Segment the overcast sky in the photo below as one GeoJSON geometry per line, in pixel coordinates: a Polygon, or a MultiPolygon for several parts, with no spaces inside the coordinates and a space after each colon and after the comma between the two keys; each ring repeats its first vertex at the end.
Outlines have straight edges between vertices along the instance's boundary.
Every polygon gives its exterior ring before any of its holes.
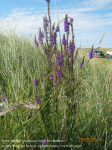
{"type": "MultiPolygon", "coordinates": [[[[105,48],[112,48],[112,0],[58,0],[50,0],[49,7],[50,5],[50,13],[52,25],[53,25],[55,21],[55,26],[56,28],[58,21],[57,14],[57,10],[58,12],[59,21],[60,21],[65,18],[66,13],[70,17],[74,19],[73,25],[75,37],[75,41],[76,47],[80,47],[80,43],[82,48],[87,48],[85,47],[91,48],[94,43],[94,48],[100,47],[105,48]],[[106,33],[105,34],[100,45],[99,46],[99,42],[101,38],[104,33],[106,33]]],[[[42,28],[40,29],[43,30],[43,18],[46,14],[48,18],[48,15],[47,4],[46,0],[0,0],[0,32],[4,33],[6,36],[9,30],[10,32],[10,28],[15,30],[14,31],[19,35],[21,35],[26,36],[31,39],[31,38],[34,39],[34,35],[36,34],[38,40],[38,36],[37,32],[38,28],[42,28]],[[5,14],[5,20],[4,17],[4,12],[5,14]]],[[[61,36],[61,40],[65,32],[64,31],[64,25],[62,21],[60,24],[61,36]]],[[[59,31],[57,34],[57,40],[59,43],[59,31]]],[[[70,38],[68,39],[71,39],[71,26],[70,29],[70,38]]],[[[71,18],[68,18],[68,22],[69,20],[71,18]]]]}

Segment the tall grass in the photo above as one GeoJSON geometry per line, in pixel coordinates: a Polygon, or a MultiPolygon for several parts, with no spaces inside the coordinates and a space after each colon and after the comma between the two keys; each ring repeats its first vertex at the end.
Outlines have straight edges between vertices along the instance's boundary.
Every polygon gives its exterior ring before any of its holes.
{"type": "Polygon", "coordinates": [[[0,115],[0,131],[1,149],[5,150],[8,149],[14,149],[13,145],[15,145],[16,149],[36,149],[30,146],[40,147],[41,150],[45,149],[44,145],[46,145],[48,150],[55,149],[63,150],[64,149],[74,149],[78,146],[83,149],[94,150],[111,149],[111,136],[112,130],[111,123],[112,117],[111,105],[112,107],[111,98],[112,100],[110,77],[112,74],[104,67],[100,61],[93,58],[93,45],[89,54],[89,59],[86,55],[82,58],[82,53],[75,47],[73,29],[73,20],[71,17],[68,25],[68,15],[66,14],[64,20],[64,31],[67,33],[63,35],[63,39],[60,39],[60,45],[56,41],[56,32],[60,31],[59,24],[59,19],[58,21],[58,25],[55,31],[51,23],[49,5],[49,1],[47,0],[48,10],[48,21],[46,15],[43,19],[44,32],[39,31],[38,42],[36,36],[33,44],[25,38],[19,38],[14,34],[7,37],[0,35],[0,88],[2,104],[0,115]],[[70,25],[72,30],[72,40],[68,42],[68,32],[70,25]],[[43,35],[45,35],[46,40],[46,44],[43,43],[43,35]],[[47,29],[50,32],[48,37],[47,29]],[[12,140],[21,140],[15,142],[12,140]],[[24,140],[33,140],[28,142],[24,140]]]}

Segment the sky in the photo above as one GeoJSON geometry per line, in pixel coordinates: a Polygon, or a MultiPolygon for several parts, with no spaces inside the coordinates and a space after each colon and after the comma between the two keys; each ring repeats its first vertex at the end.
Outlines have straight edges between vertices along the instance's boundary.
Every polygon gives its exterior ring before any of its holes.
{"type": "MultiPolygon", "coordinates": [[[[112,0],[65,0],[50,0],[49,6],[50,8],[50,14],[52,25],[53,25],[55,21],[55,28],[57,27],[58,21],[62,21],[63,18],[64,20],[66,13],[70,18],[67,19],[73,18],[73,30],[75,37],[74,41],[75,43],[76,48],[80,47],[83,48],[91,48],[94,43],[94,48],[100,47],[103,48],[112,48],[112,0]],[[101,39],[102,38],[102,40],[100,44],[99,43],[101,39]],[[103,39],[102,37],[104,34],[103,39]]],[[[38,41],[38,35],[37,30],[38,32],[40,27],[42,32],[43,30],[43,17],[47,16],[47,20],[48,18],[48,5],[46,0],[0,0],[0,32],[6,35],[11,31],[15,31],[15,32],[18,36],[27,37],[29,40],[34,41],[34,35],[36,35],[38,41]]],[[[60,35],[59,33],[58,31],[57,34],[57,41],[59,44],[60,38],[61,33],[61,39],[62,39],[64,33],[66,36],[66,32],[64,32],[64,22],[60,22],[59,27],[60,27],[60,35]]],[[[69,42],[72,36],[71,27],[71,26],[69,26],[70,31],[69,40],[69,42]]],[[[46,43],[45,39],[43,42],[46,43]]]]}

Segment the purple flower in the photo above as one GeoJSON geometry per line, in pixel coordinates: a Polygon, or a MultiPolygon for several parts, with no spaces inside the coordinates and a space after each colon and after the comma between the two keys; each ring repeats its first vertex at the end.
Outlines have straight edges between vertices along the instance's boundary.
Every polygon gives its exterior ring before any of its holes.
{"type": "Polygon", "coordinates": [[[92,45],[91,51],[90,51],[88,56],[90,59],[93,58],[94,54],[93,51],[93,47],[92,45]]]}
{"type": "Polygon", "coordinates": [[[81,68],[84,67],[83,63],[81,61],[80,66],[81,68]]]}
{"type": "Polygon", "coordinates": [[[46,30],[49,25],[48,26],[49,22],[47,19],[47,18],[46,14],[44,18],[43,16],[43,20],[44,32],[48,34],[48,32],[46,30]]]}
{"type": "Polygon", "coordinates": [[[73,22],[73,18],[70,18],[70,22],[73,22]]]}
{"type": "Polygon", "coordinates": [[[39,46],[37,41],[36,40],[36,34],[35,37],[35,44],[38,49],[38,45],[39,46]]]}
{"type": "Polygon", "coordinates": [[[80,64],[81,69],[83,66],[84,68],[84,56],[83,59],[81,63],[80,64]]]}
{"type": "Polygon", "coordinates": [[[52,45],[56,44],[56,39],[57,35],[55,31],[52,36],[52,33],[49,38],[49,41],[53,42],[52,43],[52,45]]]}
{"type": "Polygon", "coordinates": [[[54,79],[53,75],[51,75],[50,78],[52,81],[54,79]]]}
{"type": "Polygon", "coordinates": [[[1,106],[0,104],[0,108],[1,110],[1,106]]]}
{"type": "Polygon", "coordinates": [[[73,42],[72,44],[70,40],[70,43],[68,47],[69,52],[72,53],[73,53],[75,48],[75,44],[73,42]]]}
{"type": "Polygon", "coordinates": [[[38,80],[35,78],[33,81],[33,82],[37,87],[38,83],[38,80]]]}
{"type": "Polygon", "coordinates": [[[62,44],[65,45],[66,45],[66,43],[65,34],[63,34],[62,44]]]}
{"type": "Polygon", "coordinates": [[[60,71],[56,71],[56,73],[58,77],[62,77],[63,75],[60,71]]]}
{"type": "Polygon", "coordinates": [[[42,42],[42,38],[44,38],[44,33],[41,32],[41,30],[40,28],[38,39],[41,43],[42,42]]]}
{"type": "Polygon", "coordinates": [[[6,99],[4,98],[2,98],[2,102],[6,102],[6,99]]]}
{"type": "Polygon", "coordinates": [[[69,32],[69,27],[67,17],[68,19],[67,15],[68,14],[66,14],[64,22],[64,32],[69,32]]]}
{"type": "Polygon", "coordinates": [[[41,102],[38,98],[38,100],[36,100],[36,104],[41,104],[41,102]]]}
{"type": "MultiPolygon", "coordinates": [[[[59,53],[61,54],[57,57],[56,61],[59,66],[61,66],[63,62],[64,53],[63,55],[63,53],[59,53]]],[[[55,55],[54,57],[56,57],[55,55]]]]}
{"type": "Polygon", "coordinates": [[[43,145],[46,145],[46,141],[47,140],[43,139],[43,145]]]}
{"type": "Polygon", "coordinates": [[[54,23],[52,28],[53,32],[55,28],[55,23],[54,23]]]}

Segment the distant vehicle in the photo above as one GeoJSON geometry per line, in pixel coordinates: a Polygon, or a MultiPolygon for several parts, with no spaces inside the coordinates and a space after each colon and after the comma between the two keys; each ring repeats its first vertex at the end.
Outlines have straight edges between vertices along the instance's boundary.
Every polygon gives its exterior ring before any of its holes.
{"type": "MultiPolygon", "coordinates": [[[[101,58],[105,58],[105,57],[102,51],[94,50],[93,49],[94,56],[93,57],[101,58]],[[98,55],[97,56],[97,54],[98,54],[98,55]]],[[[89,51],[87,54],[89,55],[89,51]]]]}
{"type": "Polygon", "coordinates": [[[109,51],[108,49],[106,56],[108,55],[112,55],[112,49],[110,49],[109,51]]]}
{"type": "Polygon", "coordinates": [[[106,58],[108,59],[112,59],[112,55],[107,55],[106,58]]]}

